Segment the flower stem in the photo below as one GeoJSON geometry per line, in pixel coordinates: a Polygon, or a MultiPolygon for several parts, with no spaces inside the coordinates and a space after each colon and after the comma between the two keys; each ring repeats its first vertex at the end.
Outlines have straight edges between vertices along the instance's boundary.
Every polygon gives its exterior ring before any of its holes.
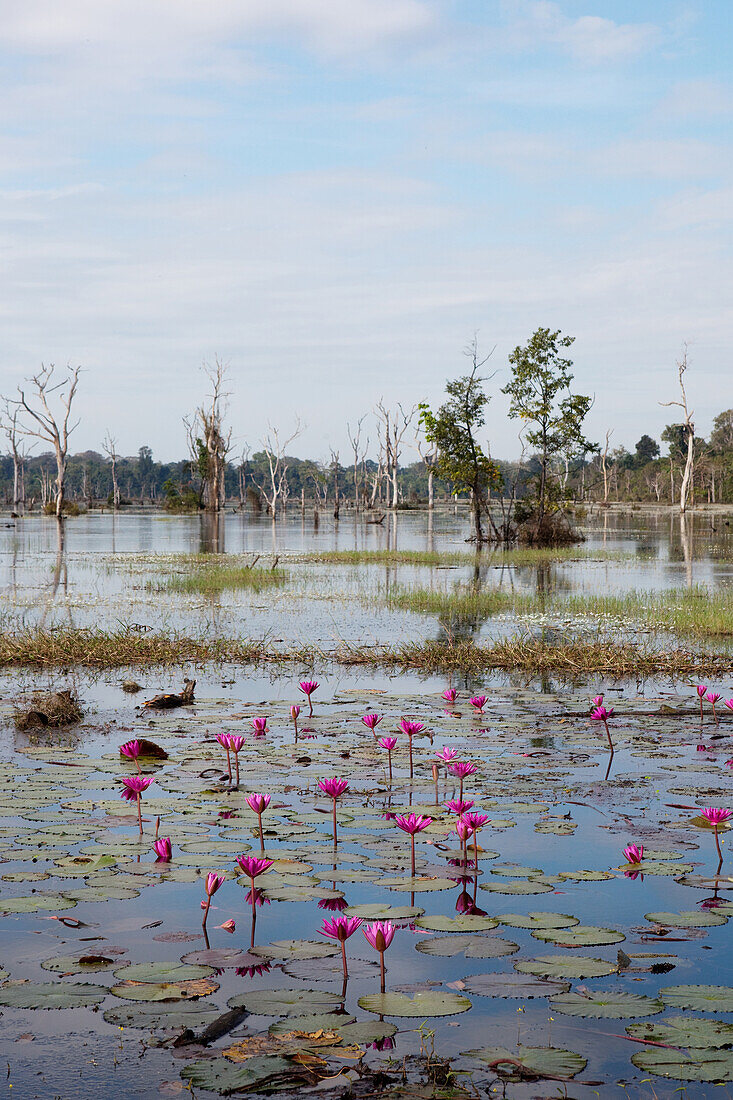
{"type": "Polygon", "coordinates": [[[411,842],[411,873],[413,879],[415,876],[415,837],[413,833],[410,834],[411,842]]]}
{"type": "Polygon", "coordinates": [[[333,807],[332,813],[333,831],[333,838],[334,848],[338,847],[337,846],[337,829],[336,806],[336,800],[334,797],[332,805],[333,807]]]}
{"type": "Polygon", "coordinates": [[[140,838],[143,836],[143,828],[141,812],[141,798],[139,793],[137,793],[136,798],[136,803],[138,815],[139,829],[140,838]]]}
{"type": "Polygon", "coordinates": [[[409,751],[410,773],[410,779],[414,778],[413,777],[413,752],[412,735],[408,735],[409,751]]]}
{"type": "Polygon", "coordinates": [[[720,846],[718,830],[717,825],[714,828],[714,834],[717,851],[722,865],[723,858],[722,851],[720,846]]]}
{"type": "Polygon", "coordinates": [[[385,975],[384,956],[384,952],[380,952],[380,969],[381,989],[381,993],[385,994],[385,975]]]}
{"type": "Polygon", "coordinates": [[[343,971],[344,979],[347,980],[348,978],[348,974],[346,957],[345,946],[345,941],[341,941],[341,949],[342,955],[343,971]]]}
{"type": "Polygon", "coordinates": [[[259,833],[261,848],[261,850],[264,854],[265,848],[263,833],[262,820],[262,812],[258,813],[259,833]]]}

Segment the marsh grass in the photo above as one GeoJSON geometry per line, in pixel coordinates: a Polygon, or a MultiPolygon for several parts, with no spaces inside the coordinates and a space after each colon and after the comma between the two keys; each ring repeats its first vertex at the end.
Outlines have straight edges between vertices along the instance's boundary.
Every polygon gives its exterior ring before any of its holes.
{"type": "Polygon", "coordinates": [[[483,647],[464,640],[446,644],[430,641],[393,647],[362,646],[343,643],[330,650],[309,646],[278,650],[263,640],[191,638],[180,634],[139,634],[125,630],[109,633],[101,630],[60,628],[49,631],[37,629],[15,634],[0,634],[0,666],[51,668],[76,666],[96,669],[144,666],[176,666],[214,664],[296,663],[302,667],[329,663],[348,666],[381,667],[422,672],[458,671],[477,674],[493,670],[522,671],[529,675],[551,671],[563,675],[702,675],[733,672],[733,659],[730,655],[693,652],[685,649],[617,642],[601,638],[587,642],[564,639],[558,644],[530,636],[509,638],[483,647]]]}
{"type": "Polygon", "coordinates": [[[146,586],[148,591],[196,595],[215,597],[228,590],[246,589],[255,593],[270,589],[282,587],[288,580],[287,572],[280,569],[270,569],[222,564],[218,562],[205,561],[191,572],[168,576],[165,580],[149,582],[146,586]]]}
{"type": "Polygon", "coordinates": [[[437,552],[413,550],[332,550],[294,555],[296,561],[313,564],[358,565],[363,564],[442,566],[476,565],[496,567],[533,565],[548,562],[597,561],[618,561],[627,560],[635,556],[623,552],[586,549],[570,546],[550,548],[524,548],[502,549],[487,544],[481,550],[437,552]]]}
{"type": "Polygon", "coordinates": [[[628,621],[636,621],[653,630],[664,631],[690,637],[733,637],[733,589],[724,587],[715,591],[699,586],[653,592],[635,590],[621,595],[597,596],[572,596],[564,598],[560,606],[570,614],[585,614],[628,621]]]}
{"type": "Polygon", "coordinates": [[[458,587],[448,592],[423,588],[396,588],[387,594],[387,604],[390,608],[425,614],[434,614],[442,619],[469,620],[482,620],[503,611],[523,612],[534,609],[535,599],[530,595],[501,588],[486,589],[477,591],[469,585],[458,587]]]}

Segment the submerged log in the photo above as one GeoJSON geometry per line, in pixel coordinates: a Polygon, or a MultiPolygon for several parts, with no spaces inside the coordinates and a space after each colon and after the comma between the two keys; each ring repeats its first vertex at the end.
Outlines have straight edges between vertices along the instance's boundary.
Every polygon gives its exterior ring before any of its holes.
{"type": "Polygon", "coordinates": [[[184,688],[180,694],[164,693],[144,702],[143,706],[154,709],[168,709],[191,704],[194,702],[194,692],[196,681],[186,678],[184,680],[184,688]]]}

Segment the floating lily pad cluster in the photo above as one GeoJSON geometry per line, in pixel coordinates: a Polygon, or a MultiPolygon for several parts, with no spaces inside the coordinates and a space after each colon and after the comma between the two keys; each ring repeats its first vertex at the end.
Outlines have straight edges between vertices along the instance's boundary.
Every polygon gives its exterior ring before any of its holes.
{"type": "Polygon", "coordinates": [[[676,707],[650,715],[648,699],[635,700],[615,727],[616,761],[607,778],[603,745],[583,703],[568,714],[567,697],[487,688],[480,712],[462,692],[447,707],[439,692],[404,694],[345,689],[293,723],[289,693],[279,688],[279,699],[251,706],[209,698],[174,713],[151,715],[126,704],[125,737],[140,734],[166,747],[167,759],[139,758],[142,773],[153,780],[142,797],[143,835],[139,835],[136,809],[119,798],[120,781],[131,771],[111,738],[98,756],[72,745],[25,738],[12,761],[0,765],[0,909],[6,925],[53,932],[47,956],[15,964],[12,954],[0,959],[0,1004],[7,1011],[100,1007],[105,1022],[149,1036],[187,1030],[199,1036],[225,1012],[240,1010],[246,1031],[220,1041],[215,1058],[194,1059],[182,1072],[192,1086],[221,1092],[292,1085],[295,1066],[309,1085],[320,1062],[332,1073],[356,1047],[368,1059],[409,1041],[416,1021],[426,1020],[457,1054],[464,1045],[442,1022],[452,1017],[501,1019],[521,1006],[528,1022],[517,1046],[475,1046],[462,1052],[472,1070],[507,1082],[580,1076],[592,1056],[594,1079],[603,1073],[597,1042],[577,1052],[548,1041],[550,1015],[557,1035],[573,1015],[587,1021],[626,1020],[629,1039],[668,1043],[666,1048],[629,1042],[629,1069],[684,1081],[732,1081],[733,989],[716,984],[671,984],[658,959],[689,959],[683,975],[694,980],[703,943],[719,949],[733,908],[733,870],[720,871],[692,822],[700,807],[727,799],[726,776],[701,766],[676,707]],[[349,940],[349,985],[342,988],[341,946],[323,933],[323,919],[342,915],[365,922],[390,922],[397,931],[387,956],[387,985],[380,991],[378,958],[361,936],[349,940]],[[450,804],[462,797],[487,819],[476,839],[462,842],[450,804]],[[244,735],[238,789],[216,734],[244,735]],[[263,854],[269,866],[255,881],[243,874],[236,857],[263,854]],[[439,754],[446,747],[476,768],[460,782],[439,754]],[[411,841],[395,820],[410,813],[429,822],[414,834],[415,866],[411,867],[411,841]],[[348,787],[333,803],[317,785],[326,776],[348,777],[348,787]],[[246,797],[260,791],[271,796],[260,823],[246,797]],[[171,840],[171,860],[155,859],[155,830],[171,840]],[[621,853],[630,839],[644,845],[643,859],[629,864],[621,853]],[[422,728],[411,735],[413,761],[400,723],[406,716],[422,728]],[[201,903],[208,897],[212,916],[202,934],[201,903]],[[360,720],[367,709],[382,719],[373,730],[360,720]],[[204,886],[212,871],[223,880],[209,896],[204,886]],[[381,734],[398,737],[388,762],[381,734]],[[266,718],[266,735],[256,736],[253,718],[266,718]]]}

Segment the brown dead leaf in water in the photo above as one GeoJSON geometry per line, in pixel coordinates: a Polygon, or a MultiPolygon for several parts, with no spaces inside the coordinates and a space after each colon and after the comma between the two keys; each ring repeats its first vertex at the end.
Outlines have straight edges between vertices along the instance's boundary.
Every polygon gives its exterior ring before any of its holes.
{"type": "Polygon", "coordinates": [[[253,1057],[261,1055],[279,1055],[291,1058],[296,1063],[317,1076],[323,1076],[323,1070],[327,1069],[327,1058],[360,1060],[364,1054],[357,1045],[344,1045],[341,1036],[335,1031],[320,1029],[312,1033],[296,1030],[277,1036],[264,1035],[247,1037],[221,1052],[223,1056],[236,1063],[244,1062],[253,1057]]]}

